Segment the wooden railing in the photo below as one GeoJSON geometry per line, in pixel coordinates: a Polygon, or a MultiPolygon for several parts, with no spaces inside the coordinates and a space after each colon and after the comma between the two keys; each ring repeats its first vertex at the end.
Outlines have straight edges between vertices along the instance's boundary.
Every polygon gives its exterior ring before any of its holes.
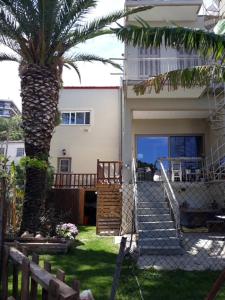
{"type": "Polygon", "coordinates": [[[2,295],[1,299],[4,300],[11,299],[34,300],[38,300],[38,287],[41,287],[42,299],[54,300],[58,299],[63,300],[80,300],[79,286],[79,282],[76,280],[73,281],[72,288],[65,283],[65,274],[62,270],[58,270],[56,277],[51,274],[51,264],[47,262],[44,263],[44,270],[39,265],[39,258],[37,254],[33,254],[31,262],[28,257],[13,247],[4,246],[4,251],[2,267],[2,295]],[[10,274],[9,261],[13,262],[12,263],[12,297],[9,297],[8,284],[10,274]],[[19,278],[21,272],[21,285],[19,278]]]}
{"type": "Polygon", "coordinates": [[[97,174],[81,174],[59,173],[55,173],[54,176],[53,187],[56,188],[74,188],[85,187],[89,188],[94,187],[96,186],[97,178],[97,174]]]}
{"type": "Polygon", "coordinates": [[[53,188],[78,188],[82,187],[87,188],[91,188],[96,186],[96,183],[107,184],[122,184],[122,161],[103,161],[97,160],[97,174],[92,173],[88,174],[84,174],[62,173],[54,173],[53,188]]]}
{"type": "Polygon", "coordinates": [[[103,184],[122,184],[122,162],[120,161],[103,161],[97,160],[97,182],[103,184]]]}

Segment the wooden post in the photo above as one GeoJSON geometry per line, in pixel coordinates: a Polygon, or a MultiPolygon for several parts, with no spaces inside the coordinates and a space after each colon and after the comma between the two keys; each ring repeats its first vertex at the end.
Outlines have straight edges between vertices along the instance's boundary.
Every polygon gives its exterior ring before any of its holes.
{"type": "Polygon", "coordinates": [[[30,274],[30,262],[28,258],[26,257],[25,257],[22,262],[21,271],[22,269],[22,275],[21,292],[21,300],[29,300],[29,292],[30,274]]]}
{"type": "Polygon", "coordinates": [[[65,272],[63,270],[59,269],[57,271],[56,278],[63,282],[65,282],[65,272]]]}
{"type": "MultiPolygon", "coordinates": [[[[44,268],[47,272],[51,273],[51,264],[49,262],[45,261],[44,262],[44,268]]],[[[42,300],[47,300],[48,298],[48,291],[46,291],[43,287],[42,290],[42,300]]]]}
{"type": "Polygon", "coordinates": [[[118,288],[120,276],[121,270],[122,265],[125,253],[126,243],[127,238],[123,237],[122,237],[120,245],[119,253],[117,257],[116,263],[116,267],[113,279],[113,282],[111,291],[110,300],[115,300],[116,298],[116,293],[118,288]]]}
{"type": "Polygon", "coordinates": [[[18,292],[18,279],[19,271],[19,267],[17,263],[13,263],[13,297],[17,300],[18,300],[19,295],[18,292]]]}
{"type": "Polygon", "coordinates": [[[3,253],[2,268],[2,274],[4,274],[4,276],[2,276],[2,300],[6,300],[8,296],[8,271],[9,253],[9,247],[5,245],[3,253]]]}
{"type": "Polygon", "coordinates": [[[59,298],[59,285],[53,278],[50,282],[48,292],[48,300],[58,300],[59,298]]]}
{"type": "MultiPolygon", "coordinates": [[[[37,295],[38,285],[36,281],[32,279],[31,280],[31,287],[30,298],[31,300],[35,300],[37,299],[37,295]]],[[[35,253],[33,253],[32,258],[32,262],[33,262],[38,265],[39,263],[39,256],[35,253]]]]}
{"type": "Polygon", "coordinates": [[[223,286],[225,281],[225,269],[219,276],[214,283],[209,293],[205,299],[206,300],[215,300],[218,293],[223,286]]]}
{"type": "Polygon", "coordinates": [[[76,293],[75,298],[74,300],[80,300],[80,282],[76,279],[74,279],[72,283],[72,287],[73,289],[76,293]]]}

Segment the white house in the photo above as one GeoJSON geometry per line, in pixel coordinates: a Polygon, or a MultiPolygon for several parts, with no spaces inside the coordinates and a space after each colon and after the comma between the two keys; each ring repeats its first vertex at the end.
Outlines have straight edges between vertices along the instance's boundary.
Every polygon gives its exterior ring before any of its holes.
{"type": "Polygon", "coordinates": [[[17,164],[21,158],[25,156],[25,150],[24,141],[20,140],[22,141],[9,141],[6,143],[0,143],[0,153],[5,155],[8,157],[9,161],[9,163],[14,162],[17,164]]]}

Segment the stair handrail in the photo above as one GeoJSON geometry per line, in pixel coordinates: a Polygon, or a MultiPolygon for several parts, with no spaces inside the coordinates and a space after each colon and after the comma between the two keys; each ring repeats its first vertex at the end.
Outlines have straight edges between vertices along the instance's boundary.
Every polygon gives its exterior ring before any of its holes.
{"type": "Polygon", "coordinates": [[[161,177],[166,194],[169,201],[170,208],[173,214],[175,225],[176,232],[177,236],[178,237],[180,233],[180,209],[179,204],[176,198],[176,196],[171,185],[165,169],[162,161],[161,160],[157,160],[157,161],[159,164],[162,172],[161,173],[161,177]]]}
{"type": "Polygon", "coordinates": [[[220,143],[218,138],[216,143],[211,147],[211,151],[209,155],[207,157],[206,155],[205,161],[206,173],[210,180],[211,176],[209,175],[212,175],[212,177],[215,181],[216,177],[215,176],[220,174],[220,172],[218,172],[223,166],[224,169],[225,150],[225,143],[224,141],[220,143]],[[216,175],[215,173],[217,170],[217,173],[216,175]]]}
{"type": "Polygon", "coordinates": [[[137,183],[136,166],[136,161],[134,157],[132,160],[131,172],[132,174],[133,195],[134,207],[133,215],[134,221],[134,228],[136,233],[138,232],[138,228],[137,215],[137,183]]]}

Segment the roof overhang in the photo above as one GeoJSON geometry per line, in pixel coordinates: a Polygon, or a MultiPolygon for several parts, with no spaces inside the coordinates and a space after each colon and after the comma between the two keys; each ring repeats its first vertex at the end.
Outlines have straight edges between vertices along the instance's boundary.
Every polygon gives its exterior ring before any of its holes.
{"type": "Polygon", "coordinates": [[[133,110],[133,119],[141,120],[154,119],[207,119],[209,115],[209,111],[205,110],[184,111],[178,111],[180,110],[174,111],[139,111],[135,110],[134,112],[133,110]]]}
{"type": "Polygon", "coordinates": [[[150,1],[144,0],[135,1],[133,0],[127,0],[126,3],[127,7],[136,7],[141,6],[150,5],[154,6],[154,8],[141,12],[137,14],[131,15],[128,18],[129,22],[135,21],[138,16],[145,20],[150,22],[161,21],[192,21],[196,20],[197,16],[203,2],[199,0],[174,0],[170,1],[164,0],[165,1],[149,0],[150,1]]]}

